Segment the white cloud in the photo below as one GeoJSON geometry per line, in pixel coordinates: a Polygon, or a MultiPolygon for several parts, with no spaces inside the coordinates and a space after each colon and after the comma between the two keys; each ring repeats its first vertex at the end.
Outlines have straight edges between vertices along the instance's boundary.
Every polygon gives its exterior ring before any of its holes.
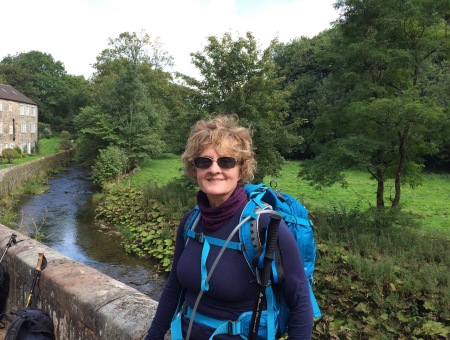
{"type": "Polygon", "coordinates": [[[55,0],[14,0],[2,4],[2,18],[0,59],[8,55],[36,50],[51,54],[55,60],[61,61],[69,74],[90,76],[92,72],[91,66],[100,52],[107,47],[108,39],[117,37],[120,33],[145,31],[152,38],[159,38],[164,47],[175,59],[175,70],[189,74],[195,74],[194,68],[190,63],[190,53],[202,50],[208,36],[213,35],[221,36],[226,32],[238,33],[242,35],[247,31],[251,31],[264,48],[275,36],[285,43],[297,37],[304,36],[311,37],[328,28],[331,21],[336,19],[337,15],[332,6],[333,1],[327,0],[308,1],[304,0],[272,0],[247,2],[257,7],[245,7],[247,0],[167,0],[163,1],[145,0],[69,0],[65,1],[55,0]]]}

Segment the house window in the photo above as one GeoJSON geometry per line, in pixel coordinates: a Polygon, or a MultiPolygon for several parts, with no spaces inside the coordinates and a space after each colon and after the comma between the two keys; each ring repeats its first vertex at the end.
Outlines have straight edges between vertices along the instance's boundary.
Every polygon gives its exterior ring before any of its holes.
{"type": "Polygon", "coordinates": [[[24,105],[20,105],[20,115],[24,115],[25,107],[24,105]]]}
{"type": "Polygon", "coordinates": [[[4,134],[3,133],[3,126],[1,122],[0,124],[0,135],[4,134]]]}
{"type": "Polygon", "coordinates": [[[10,125],[9,128],[9,134],[12,135],[13,135],[13,125],[10,125]]]}
{"type": "Polygon", "coordinates": [[[21,143],[21,149],[23,153],[26,153],[27,151],[27,143],[21,143]]]}
{"type": "Polygon", "coordinates": [[[9,112],[12,112],[13,111],[11,102],[9,105],[9,112]]]}
{"type": "Polygon", "coordinates": [[[29,113],[30,108],[31,107],[27,106],[25,108],[25,115],[28,116],[30,115],[30,111],[29,113]]]}
{"type": "Polygon", "coordinates": [[[36,107],[32,106],[34,107],[31,107],[31,116],[34,116],[32,117],[36,116],[36,107]]]}
{"type": "Polygon", "coordinates": [[[14,143],[11,143],[9,147],[12,149],[14,149],[14,143]]]}
{"type": "Polygon", "coordinates": [[[3,105],[4,104],[0,103],[0,113],[3,109],[3,105]]]}
{"type": "Polygon", "coordinates": [[[27,132],[27,128],[26,128],[27,126],[25,122],[23,123],[21,123],[21,131],[22,133],[26,133],[27,132]]]}
{"type": "Polygon", "coordinates": [[[31,123],[30,126],[30,133],[36,133],[36,125],[35,123],[31,123]]]}
{"type": "Polygon", "coordinates": [[[8,149],[8,144],[6,142],[4,145],[5,150],[7,147],[8,149]]]}

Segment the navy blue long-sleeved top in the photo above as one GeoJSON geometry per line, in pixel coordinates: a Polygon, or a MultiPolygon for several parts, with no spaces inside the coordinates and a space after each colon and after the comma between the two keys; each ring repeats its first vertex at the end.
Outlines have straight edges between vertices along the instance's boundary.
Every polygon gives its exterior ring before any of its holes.
{"type": "MultiPolygon", "coordinates": [[[[197,312],[222,320],[236,320],[244,312],[251,311],[255,302],[255,297],[258,287],[253,274],[243,254],[239,251],[228,248],[223,254],[209,282],[209,290],[204,293],[198,305],[197,312]]],[[[179,302],[181,291],[185,288],[185,301],[187,305],[193,308],[200,289],[201,274],[200,269],[200,259],[203,245],[190,238],[186,245],[182,234],[190,211],[183,218],[178,228],[172,268],[162,293],[156,313],[145,340],[162,340],[167,332],[179,302]]],[[[313,318],[308,285],[298,247],[294,238],[286,225],[282,222],[279,229],[279,240],[285,277],[279,287],[290,309],[288,328],[289,340],[310,339],[312,334],[313,318]]],[[[211,231],[204,228],[201,219],[195,230],[209,236],[225,240],[237,225],[244,205],[237,212],[216,231],[211,231]]],[[[192,327],[190,339],[208,339],[214,330],[202,324],[194,322],[192,327]]],[[[221,247],[212,245],[206,263],[208,273],[221,247]]],[[[267,226],[270,218],[265,214],[260,216],[260,225],[267,226]]],[[[214,339],[240,339],[240,336],[218,335],[214,339]]],[[[188,328],[189,320],[183,317],[182,326],[184,336],[188,328]]],[[[239,242],[239,232],[233,236],[232,241],[239,242]]]]}

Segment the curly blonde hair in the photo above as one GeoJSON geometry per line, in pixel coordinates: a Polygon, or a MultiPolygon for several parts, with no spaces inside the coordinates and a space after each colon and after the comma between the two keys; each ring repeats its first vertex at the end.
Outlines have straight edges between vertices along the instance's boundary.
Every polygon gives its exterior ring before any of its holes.
{"type": "Polygon", "coordinates": [[[186,145],[185,150],[181,158],[184,165],[184,171],[187,177],[195,183],[197,182],[196,169],[193,163],[193,159],[199,156],[207,147],[212,146],[216,149],[227,153],[228,156],[232,156],[236,158],[241,166],[241,174],[242,178],[240,184],[251,182],[253,180],[256,169],[256,162],[254,155],[252,136],[252,132],[248,129],[238,125],[238,118],[236,114],[229,115],[221,114],[208,121],[201,120],[196,123],[192,129],[186,145]]]}

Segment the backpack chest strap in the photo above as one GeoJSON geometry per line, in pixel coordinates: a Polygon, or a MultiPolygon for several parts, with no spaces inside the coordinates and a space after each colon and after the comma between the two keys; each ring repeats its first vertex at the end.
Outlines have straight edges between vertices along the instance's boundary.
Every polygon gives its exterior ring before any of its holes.
{"type": "MultiPolygon", "coordinates": [[[[212,245],[221,247],[225,245],[226,240],[208,236],[206,236],[202,233],[198,233],[191,229],[187,231],[187,237],[188,237],[195,240],[203,245],[207,240],[210,245],[212,245]]],[[[226,248],[233,249],[239,251],[244,251],[245,249],[245,244],[241,242],[235,242],[231,241],[227,244],[226,248]]]]}

